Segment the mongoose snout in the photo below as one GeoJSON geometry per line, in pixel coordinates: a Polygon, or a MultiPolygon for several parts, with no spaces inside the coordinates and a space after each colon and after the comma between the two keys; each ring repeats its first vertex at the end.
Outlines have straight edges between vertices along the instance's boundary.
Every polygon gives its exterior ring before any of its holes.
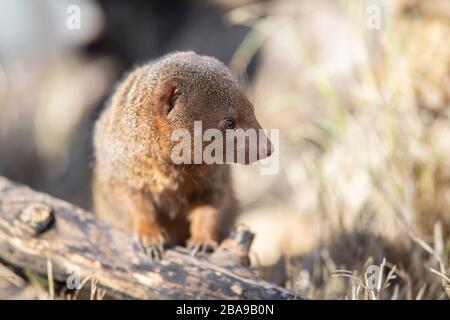
{"type": "Polygon", "coordinates": [[[119,85],[96,124],[94,138],[95,160],[93,189],[94,193],[94,210],[98,216],[132,232],[152,259],[160,259],[164,246],[187,243],[194,253],[213,249],[227,235],[236,218],[237,206],[233,193],[228,162],[250,163],[271,155],[273,147],[254,115],[254,108],[246,96],[240,83],[224,64],[214,58],[198,55],[192,52],[180,52],[167,55],[157,60],[134,69],[119,85]],[[192,161],[177,163],[174,159],[182,138],[191,143],[200,133],[204,137],[199,144],[193,143],[188,151],[184,150],[183,158],[192,161]],[[224,162],[203,160],[205,155],[211,155],[215,159],[224,156],[224,162]],[[200,148],[204,151],[200,161],[193,162],[200,148]],[[231,146],[233,153],[232,158],[226,158],[227,148],[231,146]],[[199,122],[202,126],[198,133],[196,126],[199,122]],[[226,133],[235,134],[230,138],[226,133]]]}

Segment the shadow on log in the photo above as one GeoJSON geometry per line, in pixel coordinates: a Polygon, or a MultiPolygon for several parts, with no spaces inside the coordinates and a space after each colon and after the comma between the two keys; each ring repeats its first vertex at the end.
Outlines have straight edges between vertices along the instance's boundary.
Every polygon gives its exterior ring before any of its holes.
{"type": "Polygon", "coordinates": [[[125,299],[301,299],[289,291],[261,280],[248,266],[248,251],[254,235],[243,227],[238,227],[211,256],[193,257],[184,248],[178,247],[166,251],[161,262],[150,262],[128,234],[121,230],[96,219],[92,214],[63,201],[0,177],[0,258],[19,268],[25,268],[39,274],[47,275],[49,261],[51,262],[53,278],[64,285],[70,275],[70,270],[79,270],[81,278],[98,279],[97,287],[105,290],[108,298],[125,299]]]}

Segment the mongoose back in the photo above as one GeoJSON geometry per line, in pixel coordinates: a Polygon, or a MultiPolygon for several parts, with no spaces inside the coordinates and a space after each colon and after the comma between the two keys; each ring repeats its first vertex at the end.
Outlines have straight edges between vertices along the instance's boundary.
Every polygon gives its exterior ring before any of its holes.
{"type": "MultiPolygon", "coordinates": [[[[193,254],[214,249],[227,234],[234,221],[237,207],[233,194],[228,164],[185,163],[175,164],[172,157],[172,151],[177,142],[172,140],[172,133],[181,128],[192,134],[194,130],[194,121],[201,121],[203,130],[214,128],[222,132],[238,129],[262,129],[255,117],[253,108],[238,81],[224,64],[212,57],[200,56],[193,52],[178,52],[164,56],[158,60],[136,68],[121,82],[95,125],[94,141],[95,159],[93,190],[94,194],[94,210],[97,216],[129,231],[134,234],[151,259],[160,259],[164,248],[169,245],[182,245],[187,244],[193,254]]],[[[271,154],[271,144],[267,138],[267,143],[258,147],[258,159],[271,154]]],[[[246,153],[249,145],[246,140],[246,153]]]]}

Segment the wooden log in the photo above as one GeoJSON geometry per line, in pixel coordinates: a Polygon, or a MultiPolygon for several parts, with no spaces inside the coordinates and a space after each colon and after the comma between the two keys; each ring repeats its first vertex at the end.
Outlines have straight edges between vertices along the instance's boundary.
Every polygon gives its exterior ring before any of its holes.
{"type": "Polygon", "coordinates": [[[249,231],[242,227],[236,229],[231,237],[223,242],[219,248],[210,256],[192,257],[186,249],[179,247],[167,250],[160,262],[151,262],[136,244],[132,237],[120,229],[97,220],[92,214],[63,201],[0,177],[0,258],[11,264],[46,276],[50,264],[54,280],[66,284],[72,275],[73,270],[78,270],[81,278],[97,279],[97,287],[106,291],[107,297],[119,299],[301,299],[292,292],[261,280],[248,266],[248,252],[253,236],[249,231]]]}

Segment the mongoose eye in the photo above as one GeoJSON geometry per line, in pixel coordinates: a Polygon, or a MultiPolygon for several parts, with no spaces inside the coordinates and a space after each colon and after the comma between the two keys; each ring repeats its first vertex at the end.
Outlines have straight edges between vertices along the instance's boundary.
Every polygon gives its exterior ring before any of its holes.
{"type": "Polygon", "coordinates": [[[225,119],[223,123],[224,130],[225,129],[233,129],[235,128],[235,124],[234,120],[230,119],[225,119]]]}

